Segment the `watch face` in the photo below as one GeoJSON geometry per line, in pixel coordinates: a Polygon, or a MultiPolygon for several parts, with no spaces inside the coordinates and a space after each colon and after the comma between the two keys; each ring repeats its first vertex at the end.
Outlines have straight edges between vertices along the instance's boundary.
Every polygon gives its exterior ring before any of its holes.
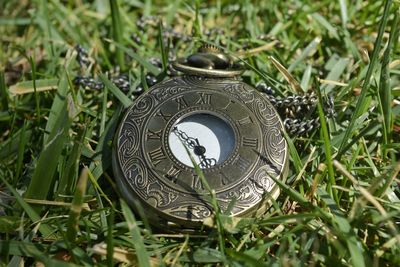
{"type": "Polygon", "coordinates": [[[188,76],[173,78],[157,85],[137,99],[134,104],[126,113],[117,132],[113,157],[113,166],[117,182],[124,197],[133,205],[138,201],[159,217],[176,223],[192,226],[213,214],[204,182],[216,192],[218,203],[223,211],[227,209],[230,203],[234,200],[235,204],[231,211],[231,215],[246,215],[263,205],[265,198],[277,198],[278,189],[271,177],[282,179],[287,166],[287,145],[282,134],[282,124],[275,110],[269,102],[254,89],[239,81],[188,76]],[[205,182],[201,178],[193,165],[199,166],[205,178],[205,182]]]}

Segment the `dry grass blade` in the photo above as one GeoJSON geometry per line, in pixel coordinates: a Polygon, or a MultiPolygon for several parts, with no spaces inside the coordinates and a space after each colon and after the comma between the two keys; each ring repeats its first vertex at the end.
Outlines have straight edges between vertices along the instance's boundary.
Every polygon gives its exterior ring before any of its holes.
{"type": "MultiPolygon", "coordinates": [[[[35,88],[33,86],[32,81],[24,81],[26,82],[21,82],[14,85],[9,88],[10,95],[13,96],[21,95],[35,92],[35,88]]],[[[41,80],[36,80],[36,92],[40,92],[52,90],[57,89],[58,80],[56,79],[45,79],[41,80]]]]}
{"type": "Polygon", "coordinates": [[[89,171],[87,167],[84,167],[79,178],[76,188],[75,194],[71,205],[67,227],[67,231],[66,236],[69,242],[74,243],[79,227],[79,221],[81,212],[83,208],[84,201],[84,197],[86,192],[86,188],[88,180],[88,173],[89,171]]]}
{"type": "Polygon", "coordinates": [[[290,73],[281,63],[272,56],[269,57],[269,58],[273,64],[283,76],[289,84],[293,90],[293,91],[297,93],[301,93],[303,92],[301,87],[299,83],[290,73]]]}
{"type": "Polygon", "coordinates": [[[236,57],[240,58],[241,59],[247,58],[253,55],[256,55],[260,53],[265,51],[269,51],[273,49],[279,42],[276,40],[272,41],[263,45],[249,50],[241,51],[237,53],[236,52],[236,57]]]}

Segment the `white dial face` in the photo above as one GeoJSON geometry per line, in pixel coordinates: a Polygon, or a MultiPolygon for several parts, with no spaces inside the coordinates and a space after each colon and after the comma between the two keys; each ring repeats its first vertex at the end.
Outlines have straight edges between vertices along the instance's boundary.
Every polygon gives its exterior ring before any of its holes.
{"type": "Polygon", "coordinates": [[[192,156],[198,166],[203,169],[212,167],[222,163],[229,157],[233,150],[235,145],[235,137],[232,128],[222,119],[214,115],[203,113],[199,113],[186,117],[178,122],[173,128],[169,135],[169,145],[173,155],[181,162],[187,166],[194,167],[188,153],[192,156]]]}

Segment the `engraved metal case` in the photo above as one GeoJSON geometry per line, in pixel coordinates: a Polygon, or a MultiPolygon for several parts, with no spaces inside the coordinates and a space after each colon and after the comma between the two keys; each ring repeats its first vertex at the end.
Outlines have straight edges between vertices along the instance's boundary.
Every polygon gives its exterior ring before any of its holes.
{"type": "Polygon", "coordinates": [[[234,147],[228,158],[220,164],[202,170],[208,184],[215,192],[218,203],[223,213],[234,202],[229,213],[233,216],[251,216],[264,211],[269,207],[271,199],[276,199],[279,193],[279,188],[271,178],[282,179],[286,177],[288,158],[287,144],[283,135],[283,126],[278,114],[269,101],[252,87],[234,78],[225,78],[184,75],[159,83],[140,96],[126,112],[116,133],[113,156],[113,170],[121,194],[134,209],[143,208],[154,226],[173,225],[188,228],[198,228],[203,220],[213,214],[209,193],[194,169],[180,162],[171,151],[167,138],[175,125],[184,118],[193,114],[208,114],[220,118],[232,128],[234,135],[234,147]]]}

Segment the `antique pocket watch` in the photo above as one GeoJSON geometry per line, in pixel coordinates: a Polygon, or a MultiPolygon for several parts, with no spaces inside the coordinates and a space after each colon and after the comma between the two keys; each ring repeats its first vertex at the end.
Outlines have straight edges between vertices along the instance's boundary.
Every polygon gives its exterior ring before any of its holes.
{"type": "Polygon", "coordinates": [[[288,150],[283,134],[284,128],[278,113],[266,97],[253,88],[238,79],[243,70],[215,47],[211,46],[203,46],[198,52],[185,59],[176,60],[173,65],[175,69],[181,71],[184,75],[175,77],[155,85],[136,99],[134,103],[125,113],[115,136],[113,156],[113,170],[121,194],[135,210],[140,204],[155,227],[198,228],[204,219],[213,214],[210,198],[203,181],[194,168],[194,163],[200,168],[210,188],[214,190],[219,206],[224,213],[229,207],[231,216],[253,216],[269,207],[271,199],[276,199],[279,194],[279,188],[270,176],[282,180],[287,176],[288,150]]]}

